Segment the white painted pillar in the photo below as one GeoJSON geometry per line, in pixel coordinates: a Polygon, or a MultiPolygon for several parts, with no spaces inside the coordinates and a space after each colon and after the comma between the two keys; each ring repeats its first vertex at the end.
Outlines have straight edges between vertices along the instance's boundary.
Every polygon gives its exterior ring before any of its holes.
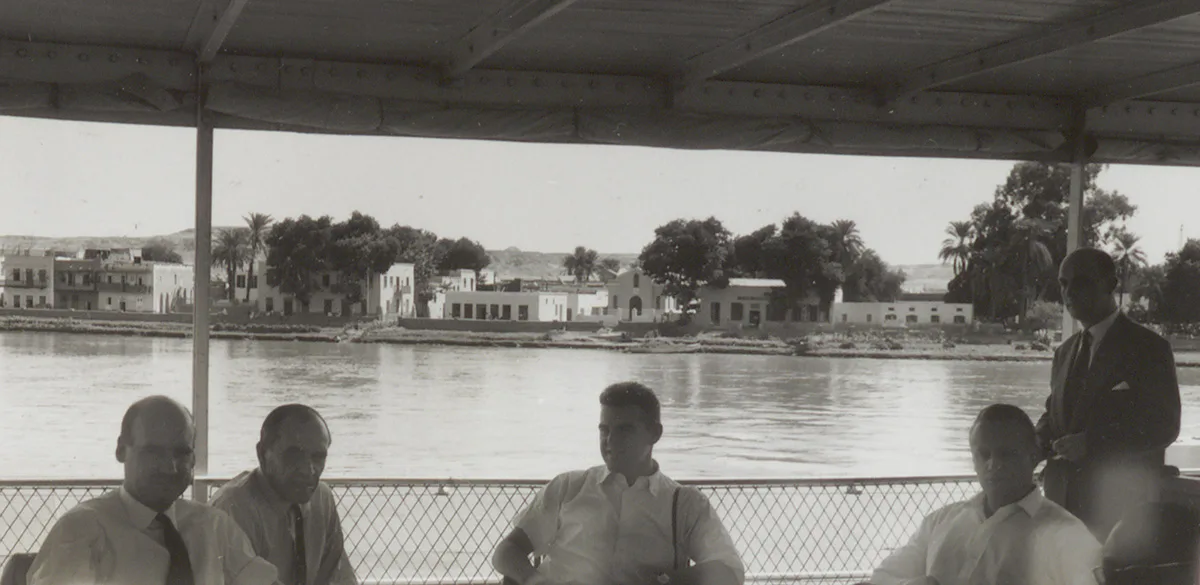
{"type": "MultiPolygon", "coordinates": [[[[195,447],[195,471],[197,478],[208,474],[209,440],[208,380],[209,368],[209,336],[212,224],[212,204],[214,131],[211,116],[204,108],[203,103],[206,87],[207,65],[197,67],[196,156],[195,223],[195,290],[193,328],[193,356],[192,405],[196,428],[195,447]]],[[[207,502],[207,488],[199,481],[193,485],[193,498],[201,502],[207,502]]]]}
{"type": "MultiPolygon", "coordinates": [[[[1077,133],[1074,139],[1074,145],[1072,156],[1068,205],[1067,241],[1066,249],[1069,254],[1083,245],[1083,215],[1085,166],[1087,162],[1086,139],[1086,112],[1079,112],[1076,127],[1077,133]]],[[[1062,328],[1063,341],[1078,329],[1078,322],[1064,309],[1062,328]]]]}

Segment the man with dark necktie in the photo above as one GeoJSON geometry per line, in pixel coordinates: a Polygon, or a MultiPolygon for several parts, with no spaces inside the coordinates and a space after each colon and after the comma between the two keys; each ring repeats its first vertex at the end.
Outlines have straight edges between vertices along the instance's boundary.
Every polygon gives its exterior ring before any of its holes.
{"type": "Polygon", "coordinates": [[[258,468],[240,474],[220,489],[214,497],[213,506],[228,512],[248,535],[257,553],[274,564],[279,571],[279,580],[286,585],[353,585],[357,580],[345,551],[340,519],[333,494],[328,486],[320,481],[331,442],[331,436],[327,424],[317,411],[306,405],[288,404],[274,409],[263,421],[257,446],[258,468]]]}
{"type": "Polygon", "coordinates": [[[1036,425],[1039,443],[1047,462],[1043,476],[1046,496],[1083,520],[1102,543],[1124,510],[1153,498],[1164,464],[1166,448],[1177,438],[1180,428],[1180,398],[1172,349],[1164,338],[1127,318],[1117,307],[1113,294],[1118,282],[1113,258],[1101,250],[1083,247],[1067,256],[1060,267],[1059,278],[1065,308],[1084,328],[1066,340],[1056,349],[1051,370],[1051,393],[1046,402],[1046,410],[1036,425]]]}
{"type": "Polygon", "coordinates": [[[122,487],[82,503],[59,518],[48,535],[28,575],[31,585],[255,585],[276,583],[277,572],[270,563],[257,556],[245,534],[227,514],[203,504],[179,499],[193,479],[195,427],[190,413],[180,404],[164,396],[153,396],[135,402],[124,415],[115,456],[125,467],[122,487]]]}

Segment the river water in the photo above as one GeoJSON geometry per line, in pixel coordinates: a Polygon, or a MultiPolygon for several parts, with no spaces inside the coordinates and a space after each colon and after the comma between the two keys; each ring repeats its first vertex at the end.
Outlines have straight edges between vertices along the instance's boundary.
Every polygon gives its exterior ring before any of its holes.
{"type": "MultiPolygon", "coordinates": [[[[255,464],[254,447],[262,418],[274,406],[288,402],[310,403],[326,416],[334,438],[326,474],[332,477],[482,478],[546,479],[563,470],[597,464],[598,393],[609,383],[633,379],[654,387],[663,402],[665,434],[655,453],[666,472],[680,479],[892,476],[971,473],[965,433],[976,411],[991,402],[1010,402],[1038,417],[1046,394],[1049,363],[837,359],[766,356],[626,354],[603,350],[476,348],[213,340],[210,359],[211,475],[230,475],[255,464]]],[[[190,404],[191,340],[42,333],[0,333],[0,420],[6,441],[0,452],[0,478],[110,478],[122,475],[114,453],[120,418],[130,402],[157,392],[190,404]]],[[[1182,438],[1200,437],[1200,369],[1184,368],[1179,371],[1184,403],[1182,438]]]]}

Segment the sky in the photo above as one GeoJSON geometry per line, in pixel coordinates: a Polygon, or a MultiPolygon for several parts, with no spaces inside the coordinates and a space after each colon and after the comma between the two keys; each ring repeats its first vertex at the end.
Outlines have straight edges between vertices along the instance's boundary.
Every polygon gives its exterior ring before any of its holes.
{"type": "MultiPolygon", "coordinates": [[[[218,130],[215,139],[213,225],[240,225],[245,214],[261,211],[277,218],[328,214],[340,221],[356,210],[372,215],[384,226],[400,223],[428,229],[444,237],[470,237],[490,249],[516,248],[545,252],[566,252],[581,244],[604,253],[636,253],[653,238],[654,228],[674,219],[716,216],[735,234],[744,234],[798,212],[816,221],[855,220],[866,243],[891,264],[934,264],[948,221],[966,219],[974,205],[989,201],[1013,162],[657,149],[615,146],[552,145],[387,137],[353,137],[218,130]]],[[[0,117],[0,234],[48,236],[154,236],[188,229],[194,225],[194,130],[0,117]]],[[[1099,186],[1125,193],[1139,210],[1129,225],[1152,263],[1178,248],[1182,237],[1200,237],[1200,221],[1184,222],[1200,215],[1200,169],[1114,165],[1099,175],[1099,186]]]]}

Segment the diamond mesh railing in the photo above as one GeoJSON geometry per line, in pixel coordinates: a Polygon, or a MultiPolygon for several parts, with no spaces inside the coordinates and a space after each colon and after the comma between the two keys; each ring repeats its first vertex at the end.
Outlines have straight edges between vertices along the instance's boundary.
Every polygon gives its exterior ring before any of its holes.
{"type": "MultiPolygon", "coordinates": [[[[905,542],[922,517],[941,506],[969,497],[978,490],[973,477],[687,482],[706,494],[727,526],[745,562],[748,581],[767,583],[851,583],[863,580],[891,549],[905,542]]],[[[510,530],[512,518],[532,500],[543,481],[373,480],[329,480],[338,502],[349,553],[359,579],[366,583],[436,583],[440,584],[499,583],[489,561],[494,546],[510,530]]],[[[116,485],[116,481],[0,482],[0,561],[13,552],[35,552],[55,519],[71,507],[116,485]]],[[[206,479],[205,483],[213,492],[223,481],[206,479]]]]}

